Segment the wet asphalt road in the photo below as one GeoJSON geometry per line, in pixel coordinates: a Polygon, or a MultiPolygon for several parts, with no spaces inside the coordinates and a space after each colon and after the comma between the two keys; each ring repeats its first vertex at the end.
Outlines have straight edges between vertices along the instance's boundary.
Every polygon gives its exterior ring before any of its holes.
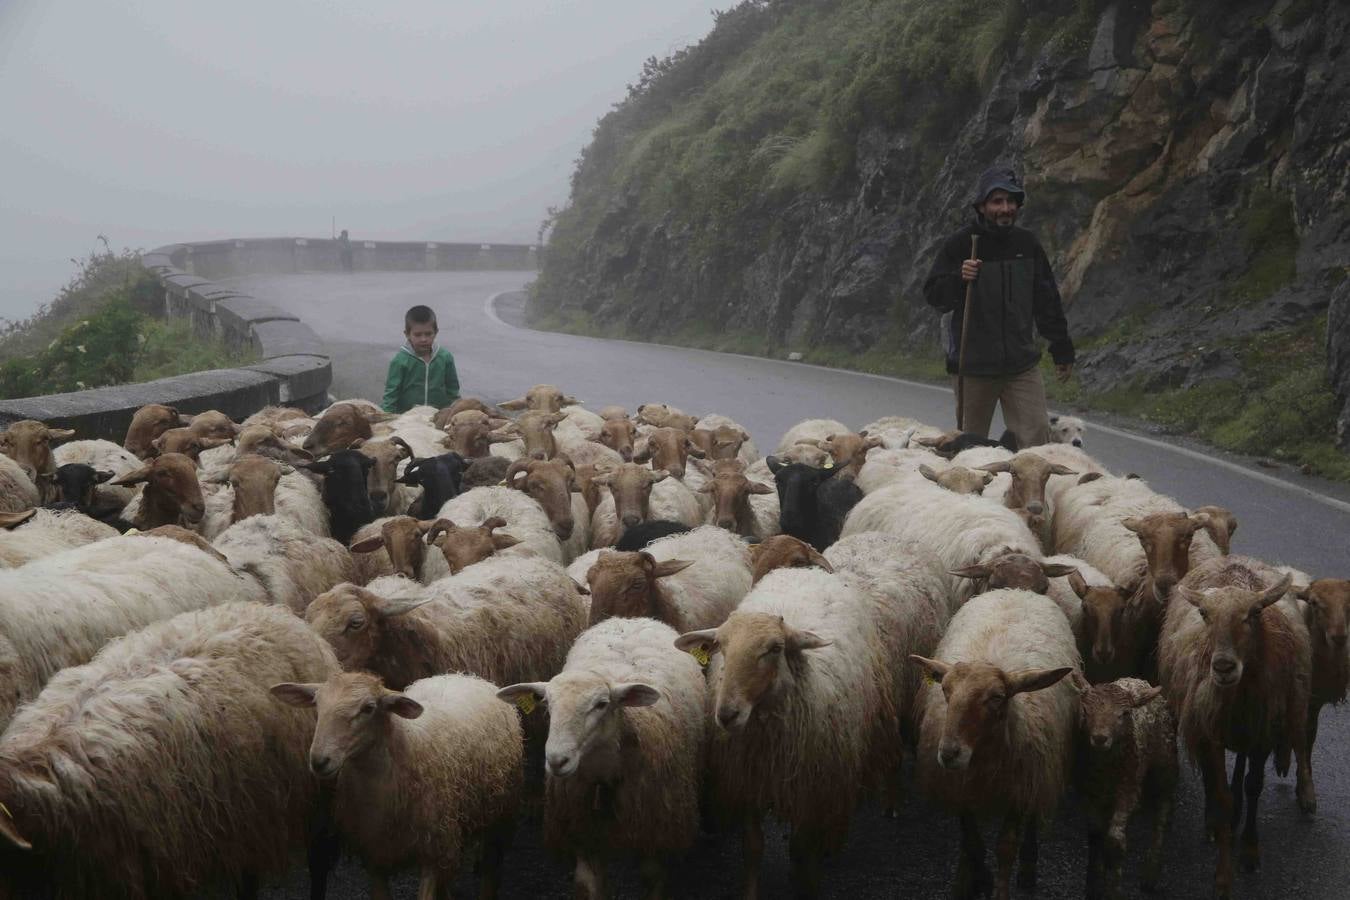
{"type": "MultiPolygon", "coordinates": [[[[952,421],[951,391],[938,387],[781,362],[675,348],[535,332],[509,325],[511,298],[503,298],[501,319],[488,299],[523,287],[533,273],[476,272],[472,273],[373,273],[246,277],[233,282],[294,312],[325,338],[334,357],[334,396],[379,398],[388,359],[401,341],[403,311],[421,302],[438,311],[442,341],[455,355],[464,394],[499,400],[520,395],[535,382],[554,382],[595,408],[614,402],[632,408],[641,402],[666,401],[695,414],[716,411],[733,417],[748,428],[762,452],[771,452],[781,433],[801,418],[829,415],[855,427],[886,414],[905,414],[942,426],[952,421]]],[[[1241,522],[1233,549],[1321,575],[1345,576],[1350,532],[1350,491],[1306,477],[1286,482],[1239,459],[1127,432],[1090,426],[1086,448],[1114,471],[1140,473],[1156,488],[1189,505],[1221,504],[1235,511],[1241,522]]],[[[1291,780],[1268,773],[1261,809],[1263,868],[1259,874],[1237,874],[1236,898],[1303,897],[1329,900],[1350,897],[1350,758],[1350,718],[1343,708],[1325,710],[1314,760],[1320,811],[1311,819],[1297,812],[1291,780]]],[[[896,821],[884,819],[877,808],[865,807],[855,816],[848,844],[827,866],[825,896],[851,899],[946,896],[956,857],[956,823],[914,793],[896,821]]],[[[1187,766],[1167,844],[1162,896],[1209,897],[1215,853],[1201,834],[1202,797],[1196,773],[1187,766]]],[[[1042,836],[1039,898],[1081,897],[1085,855],[1081,814],[1072,796],[1042,836]]],[[[673,870],[671,893],[678,897],[734,897],[739,867],[739,841],[731,836],[706,836],[673,870]]],[[[541,850],[537,822],[525,820],[509,857],[503,895],[512,898],[571,897],[569,868],[541,850]]],[[[785,841],[781,829],[769,827],[762,890],[765,898],[790,896],[785,841]]],[[[336,899],[369,896],[359,863],[345,859],[328,894],[336,899]]],[[[1139,896],[1136,871],[1148,824],[1136,821],[1131,833],[1125,896],[1139,896]]],[[[303,870],[296,866],[283,884],[269,885],[266,898],[307,897],[303,870]]],[[[617,896],[637,896],[635,872],[616,865],[617,896]]],[[[410,874],[397,882],[396,897],[415,897],[415,880],[410,874]]],[[[460,897],[474,895],[467,876],[458,883],[460,897]]]]}

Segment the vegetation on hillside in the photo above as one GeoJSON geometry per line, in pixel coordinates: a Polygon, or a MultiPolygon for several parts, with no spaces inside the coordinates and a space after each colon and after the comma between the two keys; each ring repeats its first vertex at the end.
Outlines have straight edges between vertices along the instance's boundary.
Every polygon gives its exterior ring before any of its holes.
{"type": "Polygon", "coordinates": [[[161,308],[162,290],[154,276],[140,265],[138,254],[128,250],[113,252],[103,240],[103,248],[76,262],[77,273],[52,302],[43,306],[32,316],[20,322],[3,322],[0,335],[0,399],[43,395],[153,379],[180,373],[235,366],[253,361],[250,354],[233,352],[220,343],[198,339],[186,321],[158,319],[153,314],[161,308]]]}

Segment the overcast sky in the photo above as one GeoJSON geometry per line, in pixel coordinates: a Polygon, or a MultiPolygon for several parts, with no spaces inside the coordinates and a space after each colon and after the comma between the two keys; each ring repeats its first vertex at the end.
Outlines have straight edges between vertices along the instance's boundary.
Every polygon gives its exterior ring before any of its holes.
{"type": "Polygon", "coordinates": [[[547,207],[565,202],[573,162],[599,117],[622,98],[648,55],[663,56],[702,37],[712,27],[711,8],[726,8],[733,0],[429,0],[351,3],[346,0],[237,0],[211,4],[173,0],[0,0],[0,317],[23,318],[74,274],[69,258],[87,254],[101,233],[115,246],[146,249],[179,240],[276,235],[329,235],[332,216],[356,238],[533,242],[547,207]]]}

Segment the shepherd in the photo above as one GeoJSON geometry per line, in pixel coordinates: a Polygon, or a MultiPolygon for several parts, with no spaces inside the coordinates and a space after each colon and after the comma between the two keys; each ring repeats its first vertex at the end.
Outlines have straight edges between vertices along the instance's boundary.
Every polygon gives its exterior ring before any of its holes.
{"type": "Polygon", "coordinates": [[[1059,381],[1070,378],[1075,355],[1056,282],[1047,257],[1035,235],[1015,224],[1027,197],[1020,178],[1011,167],[997,165],[981,174],[973,200],[975,220],[945,240],[923,286],[927,303],[942,313],[951,313],[947,337],[946,366],[956,385],[958,428],[987,438],[996,405],[1001,405],[1005,422],[1022,448],[1049,442],[1049,424],[1044,385],[1039,367],[1042,351],[1035,333],[1047,341],[1059,381]]]}

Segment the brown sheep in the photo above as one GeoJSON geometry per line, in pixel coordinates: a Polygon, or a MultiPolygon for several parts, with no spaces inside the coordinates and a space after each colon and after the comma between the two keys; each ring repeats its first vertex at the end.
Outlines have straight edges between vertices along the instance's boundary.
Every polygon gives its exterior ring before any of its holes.
{"type": "Polygon", "coordinates": [[[923,477],[954,493],[961,494],[982,494],[984,489],[994,478],[994,474],[986,471],[982,472],[962,466],[952,465],[940,471],[935,470],[926,464],[920,464],[918,470],[923,477]]]}
{"type": "Polygon", "coordinates": [[[772,536],[759,543],[750,547],[752,562],[752,579],[756,584],[768,573],[780,568],[796,568],[817,566],[833,574],[834,569],[821,553],[808,543],[792,536],[780,534],[772,536]]]}
{"type": "Polygon", "coordinates": [[[1350,682],[1350,657],[1347,653],[1347,624],[1350,619],[1350,581],[1342,579],[1317,579],[1296,595],[1305,602],[1305,622],[1309,632],[1312,651],[1312,678],[1308,719],[1307,753],[1310,767],[1312,752],[1317,735],[1319,718],[1323,705],[1344,703],[1347,695],[1347,686],[1350,682]]]}
{"type": "Polygon", "coordinates": [[[446,519],[436,519],[426,531],[426,543],[438,547],[445,559],[451,574],[457,574],[466,568],[496,554],[497,550],[504,550],[517,545],[520,541],[508,534],[494,534],[495,529],[505,527],[508,523],[500,517],[492,517],[477,526],[461,527],[446,519]]]}
{"type": "Polygon", "coordinates": [[[170,428],[191,425],[191,417],[181,415],[176,408],[160,404],[148,404],[137,410],[132,419],[124,439],[123,447],[141,459],[148,459],[153,453],[152,441],[170,428]]]}
{"type": "Polygon", "coordinates": [[[111,481],[111,485],[128,485],[145,483],[146,487],[124,512],[131,511],[130,523],[141,531],[167,524],[194,526],[201,522],[205,512],[205,504],[194,462],[183,454],[167,453],[155,458],[139,469],[121,476],[111,481]]]}
{"type": "Polygon", "coordinates": [[[550,384],[539,384],[530,388],[522,398],[503,402],[497,405],[504,410],[526,410],[548,413],[559,413],[563,407],[581,403],[576,398],[563,394],[559,388],[550,384]]]}
{"type": "Polygon", "coordinates": [[[669,427],[659,427],[650,431],[637,442],[633,456],[633,462],[644,463],[650,462],[653,470],[664,470],[677,478],[684,478],[688,457],[703,458],[704,452],[693,443],[686,431],[669,427]]]}

